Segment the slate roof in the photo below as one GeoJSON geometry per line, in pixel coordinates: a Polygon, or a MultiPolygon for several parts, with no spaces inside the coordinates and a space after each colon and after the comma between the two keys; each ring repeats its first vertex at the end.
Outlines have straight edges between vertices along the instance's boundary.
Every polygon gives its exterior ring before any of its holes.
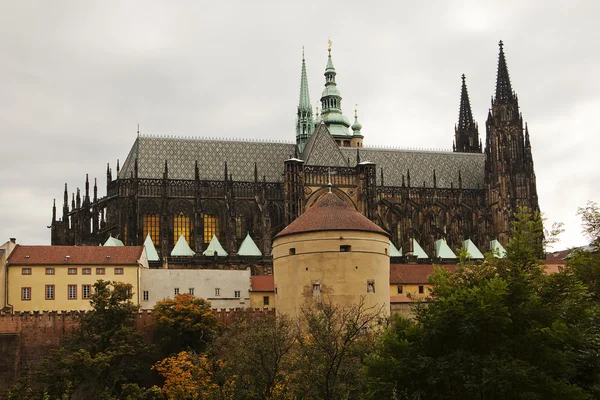
{"type": "MultiPolygon", "coordinates": [[[[422,187],[424,181],[426,187],[433,187],[433,171],[436,170],[436,182],[438,188],[450,188],[452,181],[454,188],[459,188],[458,179],[460,170],[462,181],[462,188],[467,189],[485,188],[484,175],[485,154],[461,153],[438,151],[428,151],[395,149],[360,148],[359,152],[361,161],[368,161],[377,165],[377,184],[380,185],[380,171],[383,167],[384,175],[384,185],[389,186],[402,186],[402,175],[405,175],[405,184],[408,184],[406,176],[410,169],[411,187],[422,187]]],[[[339,148],[345,157],[355,162],[356,158],[356,148],[339,148]]]]}
{"type": "Polygon", "coordinates": [[[295,154],[295,144],[270,142],[217,140],[209,139],[138,136],[119,174],[119,178],[129,178],[134,172],[135,157],[138,157],[138,177],[159,179],[163,177],[165,160],[168,160],[168,175],[170,179],[194,179],[195,175],[194,166],[197,159],[201,180],[224,180],[224,163],[227,162],[229,174],[237,181],[254,181],[254,165],[256,161],[259,177],[265,176],[267,181],[274,182],[283,181],[284,161],[295,154]]]}
{"type": "Polygon", "coordinates": [[[11,265],[137,265],[144,249],[144,246],[31,246],[17,245],[7,261],[11,265]]]}
{"type": "MultiPolygon", "coordinates": [[[[130,178],[134,172],[134,159],[138,157],[138,177],[161,179],[164,171],[164,161],[168,161],[169,179],[194,179],[194,164],[197,159],[201,180],[224,180],[224,163],[227,162],[229,174],[237,181],[254,181],[254,163],[257,163],[259,177],[265,176],[269,182],[279,182],[283,181],[284,161],[295,155],[295,143],[287,143],[246,141],[144,136],[137,137],[119,173],[119,178],[130,178]]],[[[384,170],[384,185],[389,186],[401,186],[403,174],[407,185],[406,171],[410,170],[411,187],[422,187],[424,181],[426,187],[433,187],[433,173],[435,169],[437,187],[442,188],[458,187],[458,178],[460,170],[463,188],[468,189],[484,188],[484,167],[485,155],[481,154],[393,149],[360,148],[361,161],[369,161],[377,165],[377,183],[380,184],[380,168],[384,170]]],[[[325,125],[321,124],[309,140],[302,156],[307,165],[336,166],[348,166],[347,159],[353,167],[356,162],[356,148],[338,148],[325,125]]]]}
{"type": "Polygon", "coordinates": [[[389,237],[389,234],[385,231],[341,199],[334,193],[327,193],[320,198],[316,203],[276,235],[276,238],[292,234],[320,231],[363,231],[380,233],[389,237]]]}

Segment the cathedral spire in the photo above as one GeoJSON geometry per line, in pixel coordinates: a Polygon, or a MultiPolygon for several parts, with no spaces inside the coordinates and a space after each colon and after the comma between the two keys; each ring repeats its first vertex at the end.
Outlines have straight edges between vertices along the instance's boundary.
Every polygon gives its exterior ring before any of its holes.
{"type": "Polygon", "coordinates": [[[512,91],[509,74],[503,49],[503,43],[501,40],[499,43],[499,53],[498,66],[496,88],[495,101],[498,102],[510,101],[515,99],[514,93],[512,91]]]}
{"type": "Polygon", "coordinates": [[[314,124],[309,92],[304,53],[304,49],[303,47],[302,56],[301,78],[299,102],[297,111],[296,130],[296,139],[298,148],[302,153],[309,137],[314,133],[314,124]]]}
{"type": "Polygon", "coordinates": [[[477,125],[473,118],[466,82],[466,78],[464,74],[461,76],[462,82],[458,124],[455,128],[455,141],[453,145],[453,151],[458,152],[465,152],[474,153],[481,152],[479,144],[479,135],[477,125]]]}

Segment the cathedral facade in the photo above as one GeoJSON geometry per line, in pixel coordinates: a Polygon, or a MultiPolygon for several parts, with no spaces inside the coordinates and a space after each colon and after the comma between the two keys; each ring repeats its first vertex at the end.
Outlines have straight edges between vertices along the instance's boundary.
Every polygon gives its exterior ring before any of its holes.
{"type": "Polygon", "coordinates": [[[123,165],[116,164],[116,173],[107,165],[107,195],[99,198],[96,181],[90,195],[90,181],[86,178],[84,193],[78,191],[70,198],[65,184],[62,218],[57,218],[56,204],[53,208],[51,232],[53,245],[98,245],[111,236],[120,238],[126,245],[141,245],[149,235],[160,257],[168,257],[181,235],[195,252],[201,253],[215,235],[229,255],[235,257],[242,241],[249,233],[267,261],[270,257],[273,238],[327,192],[329,187],[343,200],[386,231],[403,254],[411,255],[415,239],[428,254],[434,254],[435,241],[443,238],[453,250],[469,238],[481,251],[487,251],[495,238],[505,246],[509,238],[510,222],[517,207],[524,206],[533,211],[539,209],[529,133],[520,113],[516,94],[512,90],[502,42],[500,42],[496,89],[486,123],[485,147],[479,137],[478,127],[473,118],[465,80],[463,75],[458,124],[455,128],[453,152],[378,149],[366,147],[356,112],[353,125],[342,113],[342,95],[336,84],[336,73],[329,48],[320,112],[311,107],[304,57],[302,61],[300,95],[297,111],[295,143],[199,139],[138,135],[123,165]]]}

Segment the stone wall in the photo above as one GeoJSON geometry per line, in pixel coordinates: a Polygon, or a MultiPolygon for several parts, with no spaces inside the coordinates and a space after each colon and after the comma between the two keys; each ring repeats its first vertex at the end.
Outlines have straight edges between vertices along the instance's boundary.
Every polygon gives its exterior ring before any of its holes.
{"type": "MultiPolygon", "coordinates": [[[[5,313],[0,313],[0,396],[17,379],[24,374],[27,370],[37,366],[50,350],[59,347],[64,338],[70,334],[78,324],[83,312],[74,311],[64,312],[5,313]]],[[[226,325],[230,324],[237,315],[248,312],[255,314],[269,313],[274,315],[274,310],[262,309],[213,309],[214,314],[219,321],[226,325]]],[[[152,312],[148,310],[141,310],[136,316],[135,325],[137,330],[142,333],[147,341],[152,341],[152,330],[150,326],[152,322],[152,312]]]]}

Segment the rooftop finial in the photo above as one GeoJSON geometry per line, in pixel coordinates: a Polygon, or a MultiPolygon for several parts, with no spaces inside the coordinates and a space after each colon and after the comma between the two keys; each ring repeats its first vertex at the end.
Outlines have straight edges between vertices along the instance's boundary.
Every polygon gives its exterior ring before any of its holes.
{"type": "Polygon", "coordinates": [[[139,125],[139,121],[137,124],[137,134],[139,137],[140,132],[139,125]]]}
{"type": "Polygon", "coordinates": [[[328,185],[327,183],[328,189],[328,193],[332,193],[332,189],[331,174],[331,170],[332,169],[328,168],[328,185]]]}
{"type": "Polygon", "coordinates": [[[331,51],[332,42],[330,38],[328,40],[328,52],[332,52],[331,51]]]}
{"type": "Polygon", "coordinates": [[[512,89],[509,75],[504,52],[503,49],[503,42],[499,40],[499,48],[498,67],[496,87],[495,101],[511,101],[515,99],[512,89]]]}
{"type": "Polygon", "coordinates": [[[305,61],[305,59],[304,46],[302,46],[302,60],[305,61]]]}
{"type": "Polygon", "coordinates": [[[357,112],[358,104],[355,104],[355,109],[354,110],[355,114],[355,118],[357,118],[357,112]]]}

